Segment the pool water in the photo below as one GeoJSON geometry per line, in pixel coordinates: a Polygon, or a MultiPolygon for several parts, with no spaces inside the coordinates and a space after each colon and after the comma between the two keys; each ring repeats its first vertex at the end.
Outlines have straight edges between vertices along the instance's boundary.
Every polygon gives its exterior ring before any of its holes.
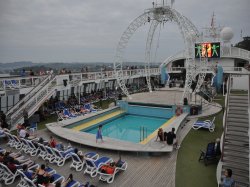
{"type": "MultiPolygon", "coordinates": [[[[137,143],[141,141],[142,141],[142,130],[140,134],[140,128],[141,130],[143,126],[144,128],[144,137],[148,136],[161,126],[166,122],[169,120],[165,118],[148,117],[146,116],[133,115],[129,115],[130,114],[114,119],[114,120],[107,123],[103,124],[102,131],[103,136],[122,140],[137,143]]],[[[93,127],[93,128],[85,130],[83,129],[82,131],[90,133],[95,134],[97,133],[98,127],[93,127]]]]}

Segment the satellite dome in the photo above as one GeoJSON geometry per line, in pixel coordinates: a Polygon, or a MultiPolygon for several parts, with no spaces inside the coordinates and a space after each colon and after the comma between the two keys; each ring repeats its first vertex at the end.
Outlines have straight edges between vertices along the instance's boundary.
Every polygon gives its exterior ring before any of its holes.
{"type": "Polygon", "coordinates": [[[233,37],[234,34],[232,28],[228,27],[225,27],[221,30],[220,35],[222,40],[225,41],[230,41],[233,37]]]}

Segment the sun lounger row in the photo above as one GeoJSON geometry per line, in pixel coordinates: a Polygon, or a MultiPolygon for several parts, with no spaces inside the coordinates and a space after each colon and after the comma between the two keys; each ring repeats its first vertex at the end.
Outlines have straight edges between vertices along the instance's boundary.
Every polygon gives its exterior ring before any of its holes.
{"type": "MultiPolygon", "coordinates": [[[[4,164],[5,163],[0,163],[0,181],[2,181],[7,185],[13,184],[13,183],[18,176],[22,177],[21,178],[20,182],[18,183],[17,187],[37,187],[37,178],[36,175],[32,175],[36,173],[39,168],[41,168],[42,167],[38,164],[33,163],[28,165],[27,166],[27,162],[25,162],[21,165],[15,167],[17,168],[14,171],[9,168],[9,166],[4,164]],[[29,167],[25,170],[23,169],[24,165],[29,167]],[[31,175],[29,175],[30,172],[31,175]]],[[[85,186],[85,184],[81,184],[77,181],[72,178],[70,179],[72,180],[65,180],[65,177],[57,173],[54,169],[44,165],[44,170],[48,175],[50,178],[54,178],[52,184],[56,184],[57,182],[64,183],[66,184],[63,184],[67,187],[81,187],[85,186]]],[[[14,155],[20,155],[20,153],[11,153],[14,155]]],[[[6,150],[1,148],[0,149],[4,152],[6,152],[6,150]]],[[[17,159],[24,156],[17,156],[16,159],[17,159]]],[[[39,184],[38,187],[43,187],[43,185],[39,184]]]]}
{"type": "Polygon", "coordinates": [[[87,113],[96,112],[98,111],[92,107],[90,103],[88,103],[84,105],[80,107],[80,108],[79,112],[75,112],[77,111],[73,108],[69,109],[68,108],[64,108],[61,110],[56,112],[58,116],[58,121],[66,120],[68,119],[72,119],[85,114],[87,113]]]}
{"type": "Polygon", "coordinates": [[[43,143],[33,142],[38,139],[32,140],[23,139],[23,138],[19,139],[14,135],[7,132],[6,134],[9,138],[8,145],[17,149],[21,149],[26,153],[32,156],[36,156],[41,157],[44,161],[48,161],[48,162],[57,164],[59,166],[63,166],[67,160],[71,160],[72,158],[72,162],[69,168],[73,168],[77,171],[81,171],[86,166],[84,173],[90,174],[91,178],[99,175],[99,179],[103,181],[107,181],[108,183],[112,183],[116,174],[120,171],[124,171],[127,167],[127,163],[125,161],[119,160],[115,166],[111,166],[112,163],[114,163],[113,159],[106,157],[99,157],[98,153],[93,152],[89,152],[84,154],[76,149],[69,146],[66,150],[62,151],[55,148],[51,148],[50,146],[42,144],[43,143]],[[101,167],[105,165],[112,167],[112,172],[105,172],[105,168],[101,167]]]}

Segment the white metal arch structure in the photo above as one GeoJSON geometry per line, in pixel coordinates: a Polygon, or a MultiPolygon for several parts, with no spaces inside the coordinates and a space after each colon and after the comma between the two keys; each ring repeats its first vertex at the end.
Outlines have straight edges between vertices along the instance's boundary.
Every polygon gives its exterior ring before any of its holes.
{"type": "Polygon", "coordinates": [[[168,6],[160,6],[162,7],[157,7],[146,10],[145,12],[134,20],[123,33],[118,44],[114,61],[114,70],[116,75],[117,81],[123,92],[127,97],[131,98],[125,84],[125,78],[122,72],[123,54],[129,40],[137,29],[147,22],[152,20],[152,21],[148,35],[145,54],[145,58],[146,62],[145,67],[147,74],[147,83],[150,91],[151,91],[150,78],[149,66],[150,60],[150,53],[153,39],[155,31],[159,23],[170,21],[174,21],[178,26],[184,41],[185,47],[185,52],[187,68],[187,73],[186,77],[185,90],[183,96],[184,97],[191,86],[192,82],[192,75],[195,73],[199,73],[200,68],[197,68],[194,61],[194,52],[193,48],[196,41],[199,35],[198,31],[192,23],[186,17],[181,15],[180,13],[168,6]]]}
{"type": "Polygon", "coordinates": [[[150,70],[151,54],[151,49],[153,41],[155,31],[157,27],[160,22],[156,20],[153,20],[151,23],[150,28],[148,34],[146,45],[145,58],[145,65],[146,79],[149,91],[152,92],[152,89],[150,79],[150,70]]]}
{"type": "Polygon", "coordinates": [[[145,24],[148,20],[149,14],[149,12],[145,12],[134,20],[123,33],[116,49],[116,53],[114,61],[114,69],[116,77],[118,84],[122,90],[124,94],[130,98],[131,98],[127,89],[125,83],[123,72],[122,70],[123,58],[124,51],[127,46],[129,40],[138,28],[145,24]]]}

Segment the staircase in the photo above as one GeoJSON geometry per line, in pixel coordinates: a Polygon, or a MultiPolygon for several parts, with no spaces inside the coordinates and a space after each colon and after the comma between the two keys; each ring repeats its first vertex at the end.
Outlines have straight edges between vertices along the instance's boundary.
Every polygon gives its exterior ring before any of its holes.
{"type": "Polygon", "coordinates": [[[13,110],[13,113],[10,113],[9,118],[10,118],[11,128],[12,129],[14,129],[18,123],[23,123],[24,121],[23,115],[23,111],[26,110],[28,114],[28,117],[32,116],[46,100],[50,98],[54,93],[56,89],[56,75],[55,77],[51,77],[45,82],[44,83],[42,87],[40,86],[38,91],[36,88],[36,92],[31,92],[33,93],[28,95],[30,96],[24,100],[26,101],[16,105],[17,106],[16,110],[13,110]]]}
{"type": "Polygon", "coordinates": [[[249,187],[249,137],[248,133],[249,129],[249,119],[248,108],[249,104],[247,95],[237,95],[229,94],[228,110],[226,122],[227,124],[226,128],[224,146],[223,150],[222,177],[225,169],[232,169],[233,173],[233,177],[236,182],[237,187],[249,187]]]}
{"type": "Polygon", "coordinates": [[[49,75],[43,80],[35,87],[20,100],[11,108],[7,111],[6,116],[10,116],[16,112],[20,107],[21,106],[25,103],[33,96],[42,88],[50,81],[51,77],[51,75],[49,75]]]}

